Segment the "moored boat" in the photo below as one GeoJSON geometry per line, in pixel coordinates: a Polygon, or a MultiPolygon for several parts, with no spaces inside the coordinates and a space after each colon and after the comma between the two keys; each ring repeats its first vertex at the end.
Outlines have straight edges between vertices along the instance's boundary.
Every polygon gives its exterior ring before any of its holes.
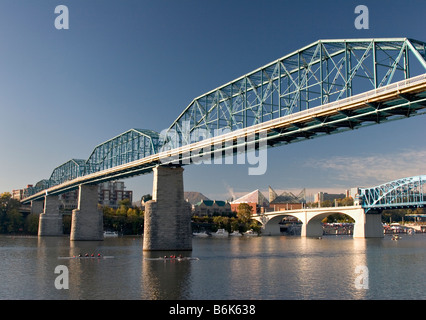
{"type": "Polygon", "coordinates": [[[115,231],[104,231],[104,237],[118,237],[118,233],[115,231]]]}
{"type": "Polygon", "coordinates": [[[229,232],[225,231],[225,229],[218,229],[217,232],[213,233],[212,234],[213,237],[227,237],[229,236],[229,232]]]}
{"type": "Polygon", "coordinates": [[[198,237],[208,237],[209,235],[204,231],[202,232],[195,232],[194,231],[193,236],[198,237]]]}
{"type": "Polygon", "coordinates": [[[253,229],[251,229],[245,232],[244,233],[243,235],[246,236],[258,236],[258,233],[254,232],[253,229]]]}

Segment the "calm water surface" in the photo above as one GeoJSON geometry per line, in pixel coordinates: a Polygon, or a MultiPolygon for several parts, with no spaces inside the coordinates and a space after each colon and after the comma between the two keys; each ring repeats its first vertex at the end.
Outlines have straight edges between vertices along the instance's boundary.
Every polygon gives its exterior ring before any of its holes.
{"type": "Polygon", "coordinates": [[[400,241],[392,241],[388,235],[382,239],[355,239],[343,236],[325,236],[322,240],[296,237],[269,237],[214,239],[193,239],[193,251],[182,253],[201,259],[197,261],[170,262],[143,260],[148,257],[157,257],[167,254],[179,254],[179,252],[142,252],[142,237],[130,237],[108,238],[99,242],[70,242],[68,237],[45,238],[0,236],[0,299],[179,299],[202,299],[260,299],[264,300],[289,299],[426,299],[426,235],[419,234],[412,236],[405,235],[400,241]],[[54,284],[59,275],[54,272],[58,265],[65,265],[69,271],[69,289],[57,290],[54,284]],[[64,260],[57,257],[78,255],[88,252],[115,257],[111,259],[80,259],[64,260]],[[357,266],[366,266],[368,270],[368,289],[357,286],[360,274],[355,271],[357,266]]]}

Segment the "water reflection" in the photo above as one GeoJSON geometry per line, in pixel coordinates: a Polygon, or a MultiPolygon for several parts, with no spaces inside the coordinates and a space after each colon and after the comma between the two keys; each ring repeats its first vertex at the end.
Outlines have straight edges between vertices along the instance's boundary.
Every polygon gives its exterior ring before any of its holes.
{"type": "Polygon", "coordinates": [[[264,237],[260,238],[200,239],[194,242],[194,248],[202,247],[202,260],[193,265],[191,299],[238,299],[364,299],[365,290],[357,290],[354,286],[356,265],[366,265],[366,244],[364,240],[356,241],[348,237],[336,240],[336,238],[314,239],[295,237],[264,237]]]}
{"type": "Polygon", "coordinates": [[[262,272],[264,269],[264,261],[258,258],[258,254],[261,250],[262,244],[258,237],[253,239],[245,239],[246,241],[239,241],[240,239],[230,239],[229,244],[229,252],[234,258],[229,260],[229,282],[233,284],[233,288],[232,292],[227,286],[223,287],[228,289],[226,294],[227,298],[234,298],[238,296],[262,297],[262,286],[266,284],[262,280],[262,272]],[[247,241],[251,241],[249,245],[251,253],[247,251],[247,241]]]}
{"type": "Polygon", "coordinates": [[[179,256],[180,254],[185,257],[190,257],[191,253],[187,251],[180,252],[178,251],[159,251],[153,252],[147,251],[143,253],[144,260],[142,263],[142,282],[143,292],[142,299],[157,300],[181,300],[188,297],[191,285],[190,281],[191,275],[191,264],[195,261],[189,260],[180,261],[176,260],[161,259],[165,256],[169,257],[172,255],[179,256]]]}
{"type": "Polygon", "coordinates": [[[381,239],[355,239],[343,236],[333,236],[316,239],[293,237],[266,237],[215,239],[193,239],[193,252],[142,252],[142,238],[111,238],[101,242],[91,241],[70,242],[68,237],[12,237],[0,236],[0,299],[177,299],[332,299],[426,299],[426,290],[423,279],[426,272],[426,235],[416,235],[411,237],[406,236],[400,241],[393,241],[388,237],[381,239]],[[56,290],[54,283],[57,276],[54,271],[58,265],[65,265],[69,271],[69,290],[56,290]],[[143,259],[180,254],[201,258],[197,261],[152,261],[143,259]],[[368,288],[357,287],[357,266],[368,267],[368,288]],[[59,259],[59,257],[72,257],[86,252],[115,257],[111,259],[59,259]]]}

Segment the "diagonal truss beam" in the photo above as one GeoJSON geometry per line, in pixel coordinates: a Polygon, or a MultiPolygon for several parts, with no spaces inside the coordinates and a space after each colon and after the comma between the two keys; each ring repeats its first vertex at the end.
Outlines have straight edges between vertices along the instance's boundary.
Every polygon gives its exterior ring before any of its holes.
{"type": "Polygon", "coordinates": [[[180,146],[192,143],[186,137],[195,130],[201,129],[212,133],[216,130],[223,129],[234,131],[331,102],[340,100],[365,91],[379,88],[394,82],[410,78],[414,73],[421,74],[426,72],[426,43],[406,38],[385,38],[377,39],[320,40],[275,61],[194,99],[168,129],[174,133],[174,146],[180,146]]]}

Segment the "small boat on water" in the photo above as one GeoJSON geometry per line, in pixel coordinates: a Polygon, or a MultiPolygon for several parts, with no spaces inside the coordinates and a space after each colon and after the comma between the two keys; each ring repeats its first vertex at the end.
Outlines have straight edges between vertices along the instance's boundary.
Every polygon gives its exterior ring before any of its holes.
{"type": "Polygon", "coordinates": [[[251,229],[245,232],[244,233],[243,235],[246,236],[258,236],[258,233],[255,232],[251,229]]]}
{"type": "Polygon", "coordinates": [[[104,256],[100,254],[94,255],[95,254],[90,255],[86,254],[85,255],[81,255],[66,257],[67,256],[59,257],[57,258],[60,259],[110,259],[115,257],[113,256],[104,256]]]}
{"type": "Polygon", "coordinates": [[[196,260],[200,260],[199,258],[195,257],[170,257],[164,256],[166,257],[150,258],[144,258],[144,260],[153,261],[185,261],[196,260]]]}
{"type": "Polygon", "coordinates": [[[396,235],[393,235],[391,240],[400,240],[401,238],[398,234],[394,234],[396,235]]]}
{"type": "Polygon", "coordinates": [[[104,231],[104,237],[118,237],[118,233],[115,231],[104,231]]]}
{"type": "Polygon", "coordinates": [[[229,236],[229,232],[225,231],[225,229],[218,229],[216,233],[212,233],[212,236],[215,237],[227,237],[229,236]]]}
{"type": "Polygon", "coordinates": [[[243,235],[241,233],[235,230],[231,233],[230,232],[230,236],[235,236],[240,237],[243,235]]]}
{"type": "Polygon", "coordinates": [[[208,237],[209,235],[204,231],[202,232],[195,232],[194,231],[193,236],[198,237],[208,237]]]}

